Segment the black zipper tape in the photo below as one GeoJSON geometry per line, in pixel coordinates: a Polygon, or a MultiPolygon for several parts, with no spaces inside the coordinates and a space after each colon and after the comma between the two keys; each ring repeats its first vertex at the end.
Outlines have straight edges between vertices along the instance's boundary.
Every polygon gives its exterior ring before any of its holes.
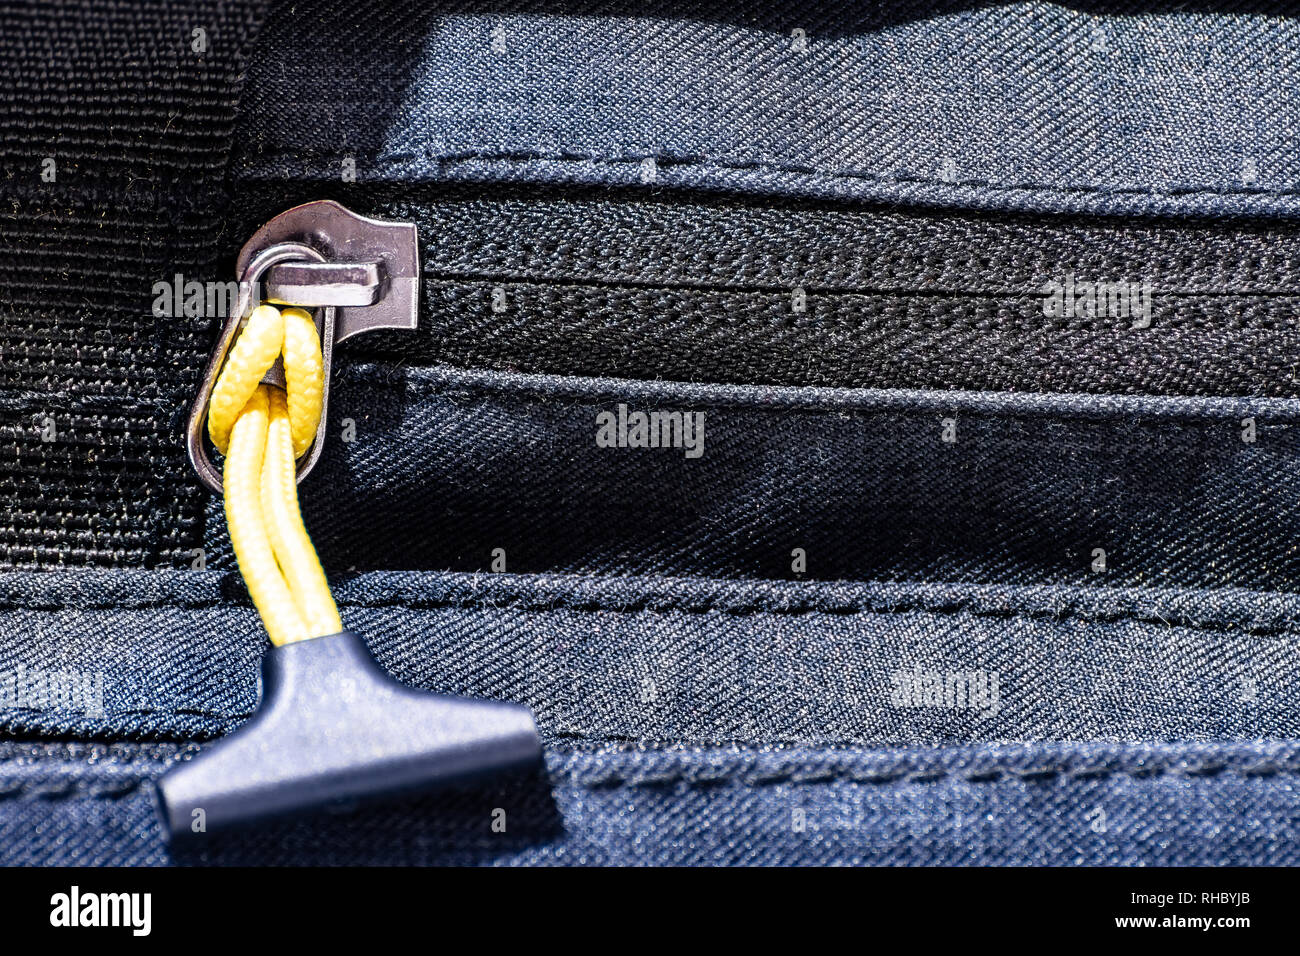
{"type": "MultiPolygon", "coordinates": [[[[1300,345],[1300,227],[1286,222],[1120,219],[942,212],[808,202],[773,202],[652,192],[415,186],[327,188],[368,214],[417,223],[423,238],[424,302],[417,336],[377,336],[358,347],[411,362],[562,375],[769,385],[1227,396],[1295,396],[1300,345]]],[[[250,210],[284,203],[284,185],[246,187],[250,210]]]]}

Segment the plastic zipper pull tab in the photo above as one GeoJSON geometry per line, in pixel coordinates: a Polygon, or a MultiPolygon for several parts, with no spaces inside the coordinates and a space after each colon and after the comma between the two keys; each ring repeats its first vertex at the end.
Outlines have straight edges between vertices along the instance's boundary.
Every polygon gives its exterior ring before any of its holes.
{"type": "MultiPolygon", "coordinates": [[[[225,361],[243,325],[258,304],[265,302],[314,310],[324,358],[325,380],[324,402],[314,443],[298,464],[297,477],[300,482],[317,463],[325,440],[333,346],[355,335],[378,329],[414,330],[418,324],[419,256],[416,227],[412,224],[375,220],[353,213],[335,201],[310,202],[288,210],[262,226],[240,250],[236,269],[240,289],[236,309],[228,318],[210,360],[187,424],[187,447],[190,460],[204,484],[220,494],[223,476],[210,458],[203,434],[212,392],[225,361]]],[[[267,374],[267,383],[283,385],[283,373],[278,364],[267,374]]]]}
{"type": "Polygon", "coordinates": [[[157,785],[165,831],[174,840],[315,808],[337,801],[371,798],[405,791],[429,789],[535,765],[541,758],[541,742],[530,710],[520,704],[438,695],[417,690],[397,682],[374,661],[360,636],[347,631],[272,648],[263,660],[262,699],[252,718],[235,732],[164,775],[157,785]]]}

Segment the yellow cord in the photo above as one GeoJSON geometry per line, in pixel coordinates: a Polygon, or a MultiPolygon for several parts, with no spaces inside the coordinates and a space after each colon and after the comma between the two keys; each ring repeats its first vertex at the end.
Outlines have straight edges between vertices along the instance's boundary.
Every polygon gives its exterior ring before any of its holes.
{"type": "Polygon", "coordinates": [[[322,409],[324,389],[323,361],[319,339],[311,316],[299,308],[256,307],[237,339],[214,387],[209,405],[208,430],[214,445],[226,455],[223,471],[225,511],[235,555],[251,596],[274,645],[278,646],[342,631],[342,625],[323,570],[302,521],[297,498],[295,462],[312,444],[322,409]],[[260,383],[264,375],[279,357],[283,358],[287,391],[260,383]]]}

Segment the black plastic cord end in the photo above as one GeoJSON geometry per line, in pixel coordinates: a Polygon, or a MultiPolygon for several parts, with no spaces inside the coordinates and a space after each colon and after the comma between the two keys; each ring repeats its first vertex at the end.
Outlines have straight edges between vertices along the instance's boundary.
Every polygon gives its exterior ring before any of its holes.
{"type": "Polygon", "coordinates": [[[518,704],[430,694],[400,684],[379,667],[358,635],[346,631],[271,649],[263,661],[262,701],[253,717],[237,731],[165,774],[157,784],[164,827],[171,840],[312,809],[335,802],[431,788],[535,764],[541,757],[541,742],[530,710],[518,704]]]}

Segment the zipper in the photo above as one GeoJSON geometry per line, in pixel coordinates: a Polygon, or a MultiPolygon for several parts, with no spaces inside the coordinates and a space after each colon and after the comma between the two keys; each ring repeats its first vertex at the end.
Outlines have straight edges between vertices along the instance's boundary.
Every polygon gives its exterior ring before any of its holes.
{"type": "Polygon", "coordinates": [[[418,318],[419,260],[415,225],[359,217],[334,201],[318,201],[291,208],[256,231],[238,255],[239,298],[212,355],[188,422],[188,453],[202,481],[224,497],[226,518],[240,571],[274,645],[263,658],[261,699],[251,719],[238,730],[164,775],[157,785],[164,830],[173,841],[334,803],[434,787],[531,766],[541,758],[541,742],[531,710],[519,704],[425,693],[400,684],[376,663],[362,637],[343,628],[321,565],[301,520],[295,487],[319,459],[324,438],[334,344],[376,329],[414,329],[418,318]],[[204,431],[226,457],[220,473],[210,458],[204,431]]]}
{"type": "MultiPolygon", "coordinates": [[[[203,484],[221,494],[223,478],[208,454],[203,434],[213,390],[231,348],[255,307],[262,302],[314,310],[324,364],[324,395],[315,440],[296,468],[299,483],[318,462],[324,443],[334,346],[357,335],[377,330],[413,330],[417,327],[420,272],[417,230],[412,223],[387,222],[357,215],[331,199],[301,204],[273,218],[253,234],[239,252],[236,268],[239,285],[238,301],[211,356],[187,425],[187,452],[203,484]]],[[[283,363],[278,359],[262,380],[267,384],[285,387],[283,363]]]]}

